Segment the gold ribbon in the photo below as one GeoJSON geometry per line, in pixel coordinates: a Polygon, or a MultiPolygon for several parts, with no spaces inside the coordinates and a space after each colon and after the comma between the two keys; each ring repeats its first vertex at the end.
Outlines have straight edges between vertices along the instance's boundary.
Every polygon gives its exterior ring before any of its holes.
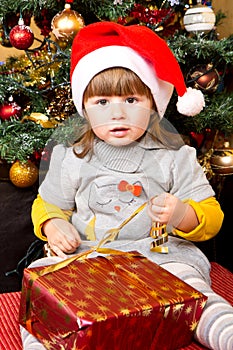
{"type": "Polygon", "coordinates": [[[37,273],[33,272],[30,277],[33,282],[39,277],[41,277],[50,273],[53,272],[57,271],[67,266],[71,263],[77,260],[87,259],[86,258],[87,256],[94,252],[96,252],[102,254],[106,254],[123,255],[127,254],[133,256],[136,254],[134,253],[130,253],[114,249],[109,248],[93,247],[92,248],[84,252],[75,255],[69,258],[55,264],[46,266],[45,268],[40,271],[36,272],[37,273]]]}
{"type": "Polygon", "coordinates": [[[115,240],[120,230],[130,221],[142,210],[143,210],[147,203],[148,202],[145,202],[130,215],[129,218],[126,219],[116,228],[109,229],[104,235],[104,236],[97,246],[98,248],[104,244],[111,241],[115,240]]]}
{"type": "Polygon", "coordinates": [[[144,209],[147,203],[145,202],[132,213],[129,218],[128,218],[121,223],[117,228],[113,228],[109,230],[105,233],[103,238],[100,241],[97,246],[93,246],[88,250],[84,252],[75,255],[56,264],[50,265],[41,270],[36,273],[32,273],[31,276],[31,280],[34,281],[39,277],[43,276],[47,274],[58,270],[62,268],[67,266],[75,260],[84,259],[89,255],[94,252],[105,254],[113,254],[118,255],[125,254],[129,254],[129,253],[114,249],[108,248],[102,248],[102,246],[106,243],[115,239],[122,227],[123,227],[131,220],[141,211],[144,209]]]}
{"type": "MultiPolygon", "coordinates": [[[[106,243],[114,240],[117,236],[120,230],[130,221],[141,211],[145,208],[147,202],[145,202],[132,213],[129,218],[125,219],[117,228],[113,228],[107,231],[104,236],[100,241],[97,246],[93,246],[88,250],[84,252],[75,255],[56,264],[50,265],[41,270],[36,273],[31,273],[31,280],[34,281],[39,277],[50,273],[58,270],[69,265],[71,263],[76,260],[85,259],[89,255],[94,252],[105,254],[113,254],[118,255],[125,254],[129,254],[129,253],[114,249],[110,248],[103,248],[102,246],[106,243]]],[[[166,224],[160,225],[157,223],[153,222],[152,227],[150,233],[151,237],[155,239],[155,241],[151,242],[151,251],[166,253],[168,252],[168,248],[159,246],[168,241],[168,234],[166,231],[166,224]]]]}
{"type": "Polygon", "coordinates": [[[160,225],[159,223],[153,221],[150,233],[150,236],[155,240],[151,242],[150,250],[154,252],[164,253],[168,253],[168,247],[165,246],[161,247],[161,245],[168,241],[168,234],[166,230],[166,225],[164,224],[160,225]]]}

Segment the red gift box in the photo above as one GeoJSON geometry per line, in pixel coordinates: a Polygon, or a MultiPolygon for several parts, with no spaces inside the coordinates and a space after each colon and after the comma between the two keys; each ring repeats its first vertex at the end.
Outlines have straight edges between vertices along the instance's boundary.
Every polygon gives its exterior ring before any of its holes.
{"type": "Polygon", "coordinates": [[[148,259],[136,252],[131,252],[118,255],[113,254],[77,260],[73,258],[57,264],[46,267],[26,268],[24,273],[19,321],[27,330],[41,341],[46,349],[93,350],[119,350],[133,349],[148,350],[174,350],[187,345],[192,341],[192,337],[206,302],[207,297],[148,259]]]}

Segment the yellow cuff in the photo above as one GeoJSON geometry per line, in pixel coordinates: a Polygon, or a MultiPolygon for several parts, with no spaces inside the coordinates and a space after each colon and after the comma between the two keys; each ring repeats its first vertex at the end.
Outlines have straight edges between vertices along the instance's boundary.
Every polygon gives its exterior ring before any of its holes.
{"type": "Polygon", "coordinates": [[[32,210],[31,214],[32,220],[34,227],[34,232],[36,236],[42,240],[47,241],[47,238],[43,235],[42,228],[44,223],[48,220],[52,218],[60,218],[69,221],[70,217],[72,213],[72,210],[68,211],[64,211],[62,210],[58,207],[43,200],[39,194],[36,199],[34,201],[32,206],[32,210]]]}
{"type": "Polygon", "coordinates": [[[188,233],[174,229],[173,233],[188,240],[196,242],[205,241],[210,239],[214,237],[219,231],[221,227],[223,221],[224,215],[218,202],[214,197],[210,197],[200,202],[196,202],[190,199],[185,202],[192,206],[196,213],[199,223],[199,224],[195,229],[188,233]]]}

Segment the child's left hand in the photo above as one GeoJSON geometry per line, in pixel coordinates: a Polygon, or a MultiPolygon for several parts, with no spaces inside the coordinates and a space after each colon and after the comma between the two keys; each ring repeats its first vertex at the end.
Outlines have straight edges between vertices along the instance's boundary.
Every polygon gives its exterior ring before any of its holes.
{"type": "Polygon", "coordinates": [[[171,225],[177,229],[188,211],[189,205],[181,201],[180,199],[169,193],[163,193],[159,195],[154,197],[149,201],[148,210],[148,214],[152,220],[159,223],[171,225]]]}

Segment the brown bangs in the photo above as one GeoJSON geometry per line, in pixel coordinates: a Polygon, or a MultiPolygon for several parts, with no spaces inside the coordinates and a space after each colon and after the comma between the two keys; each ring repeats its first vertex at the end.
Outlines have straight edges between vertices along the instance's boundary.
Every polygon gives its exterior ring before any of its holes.
{"type": "Polygon", "coordinates": [[[94,77],[89,84],[84,93],[84,103],[89,98],[95,96],[124,96],[137,94],[146,96],[151,99],[152,99],[151,93],[149,88],[145,85],[137,75],[130,70],[125,68],[118,67],[114,68],[107,69],[101,72],[94,77]]]}

